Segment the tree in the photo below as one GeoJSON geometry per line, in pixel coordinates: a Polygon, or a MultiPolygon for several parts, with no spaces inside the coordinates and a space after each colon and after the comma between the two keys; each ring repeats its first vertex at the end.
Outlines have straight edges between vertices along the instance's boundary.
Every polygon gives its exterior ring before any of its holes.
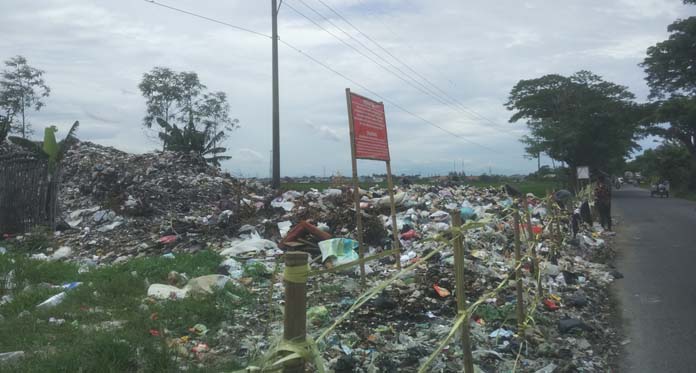
{"type": "Polygon", "coordinates": [[[225,92],[215,92],[211,93],[205,93],[201,99],[196,104],[196,109],[197,119],[205,128],[209,127],[211,132],[216,134],[222,131],[223,133],[221,137],[215,141],[213,145],[217,148],[217,143],[227,138],[227,133],[237,128],[239,123],[238,119],[231,119],[230,114],[230,109],[225,92]]]}
{"type": "Polygon", "coordinates": [[[635,130],[644,110],[633,102],[634,96],[626,87],[605,81],[599,76],[587,71],[580,71],[569,77],[553,74],[534,79],[519,81],[512,89],[506,107],[515,112],[510,119],[511,124],[524,119],[532,135],[523,137],[522,142],[526,143],[529,155],[535,157],[542,151],[553,159],[565,162],[572,168],[579,166],[589,166],[595,170],[609,171],[617,165],[623,162],[623,158],[639,147],[636,141],[639,135],[635,130]]]}
{"type": "Polygon", "coordinates": [[[195,118],[197,117],[196,108],[199,96],[206,86],[200,83],[198,76],[195,72],[181,72],[178,76],[180,95],[181,96],[178,105],[180,112],[180,122],[185,123],[191,123],[196,124],[195,118]]]}
{"type": "Polygon", "coordinates": [[[158,136],[163,142],[164,149],[174,151],[192,151],[202,155],[210,155],[207,160],[219,167],[219,160],[230,159],[219,154],[227,149],[218,145],[227,137],[229,132],[238,127],[238,120],[230,118],[230,109],[226,94],[222,92],[206,92],[206,86],[201,83],[198,76],[195,72],[176,72],[166,67],[155,67],[151,72],[145,73],[139,87],[147,101],[146,115],[143,121],[144,126],[151,128],[153,122],[158,123],[161,131],[158,136]]]}
{"type": "Polygon", "coordinates": [[[179,75],[175,72],[168,68],[162,67],[154,67],[151,72],[143,74],[143,78],[141,82],[138,86],[146,100],[146,115],[143,120],[143,125],[150,129],[156,118],[162,118],[166,121],[170,121],[174,119],[176,106],[181,99],[181,90],[179,86],[179,75]]]}
{"type": "MultiPolygon", "coordinates": [[[[646,80],[651,89],[650,98],[654,100],[651,106],[653,113],[647,122],[647,128],[650,133],[660,135],[668,139],[676,140],[683,144],[690,155],[694,164],[691,169],[696,169],[696,48],[694,44],[696,40],[696,17],[691,17],[678,20],[668,26],[669,38],[648,48],[646,57],[641,64],[646,73],[646,80]],[[666,127],[662,126],[666,123],[670,124],[666,127]]],[[[696,4],[696,0],[684,0],[685,4],[696,4]]]]}
{"type": "Polygon", "coordinates": [[[43,77],[44,71],[32,67],[28,65],[26,58],[21,56],[17,56],[5,61],[6,69],[2,72],[0,80],[0,107],[4,112],[4,116],[10,124],[10,129],[14,132],[19,132],[24,139],[31,130],[30,125],[27,121],[26,109],[34,108],[38,112],[44,105],[42,99],[49,96],[50,92],[50,88],[45,84],[43,77]]]}
{"type": "Polygon", "coordinates": [[[691,181],[692,167],[691,158],[690,154],[684,145],[679,142],[667,140],[655,149],[648,149],[638,156],[632,161],[628,163],[628,168],[633,171],[640,172],[645,177],[651,180],[662,179],[669,180],[671,185],[678,189],[688,188],[691,181]]]}

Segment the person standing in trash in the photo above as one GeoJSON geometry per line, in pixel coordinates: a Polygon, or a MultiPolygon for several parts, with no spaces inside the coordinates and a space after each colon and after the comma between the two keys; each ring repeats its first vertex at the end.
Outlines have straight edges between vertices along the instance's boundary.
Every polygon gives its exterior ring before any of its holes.
{"type": "Polygon", "coordinates": [[[597,181],[594,192],[595,201],[595,205],[598,211],[600,218],[600,222],[603,228],[611,231],[612,227],[611,212],[611,193],[609,185],[608,185],[604,176],[600,176],[597,181]]]}

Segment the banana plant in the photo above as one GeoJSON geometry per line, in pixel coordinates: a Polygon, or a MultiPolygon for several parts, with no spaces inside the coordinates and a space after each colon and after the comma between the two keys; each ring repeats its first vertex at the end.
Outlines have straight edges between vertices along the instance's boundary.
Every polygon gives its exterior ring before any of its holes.
{"type": "Polygon", "coordinates": [[[57,167],[62,161],[67,151],[77,140],[75,133],[79,126],[79,121],[75,121],[68,132],[65,138],[57,143],[55,135],[58,129],[54,126],[47,127],[44,131],[44,140],[40,142],[33,141],[15,136],[9,137],[10,141],[38,157],[48,160],[49,171],[52,175],[56,171],[57,167]]]}
{"type": "Polygon", "coordinates": [[[225,147],[219,147],[215,145],[224,137],[224,131],[214,133],[214,125],[206,125],[203,131],[199,130],[190,123],[182,128],[168,122],[161,118],[156,118],[157,122],[163,130],[158,136],[163,140],[165,146],[165,150],[180,152],[193,152],[203,157],[207,162],[219,167],[220,161],[231,159],[231,157],[223,155],[227,150],[225,147]]]}

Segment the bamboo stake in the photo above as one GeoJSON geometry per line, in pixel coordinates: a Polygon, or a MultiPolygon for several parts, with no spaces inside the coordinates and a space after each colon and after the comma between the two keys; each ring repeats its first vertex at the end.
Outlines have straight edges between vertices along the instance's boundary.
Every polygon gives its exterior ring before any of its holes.
{"type": "Polygon", "coordinates": [[[398,232],[396,216],[394,197],[392,177],[390,161],[386,161],[387,177],[388,186],[390,202],[391,210],[392,227],[393,235],[393,249],[398,250],[395,254],[396,264],[397,269],[401,269],[400,256],[401,258],[400,249],[399,232],[398,232]]]}
{"type": "Polygon", "coordinates": [[[522,272],[520,264],[521,260],[520,223],[519,213],[515,210],[514,215],[514,224],[515,228],[514,232],[514,236],[516,272],[515,274],[516,280],[516,290],[517,294],[516,311],[518,327],[518,333],[521,333],[524,323],[524,304],[522,284],[522,272]]]}
{"type": "MultiPolygon", "coordinates": [[[[284,328],[283,339],[289,341],[302,341],[306,340],[306,302],[306,293],[307,287],[306,282],[302,283],[285,281],[285,305],[284,328]]],[[[285,255],[285,262],[286,268],[307,266],[308,261],[308,254],[304,252],[287,252],[285,255]]],[[[303,359],[295,359],[284,363],[283,373],[301,373],[305,372],[305,363],[303,359]]]]}
{"type": "MultiPolygon", "coordinates": [[[[458,312],[466,312],[465,296],[464,291],[464,253],[463,234],[460,233],[455,237],[454,242],[455,274],[456,287],[455,290],[458,312]]],[[[472,350],[471,349],[469,323],[469,315],[467,315],[465,321],[461,327],[461,336],[462,348],[464,356],[464,373],[474,373],[472,350]]],[[[453,226],[458,227],[462,226],[461,217],[459,211],[455,209],[451,213],[453,221],[453,226]]]]}

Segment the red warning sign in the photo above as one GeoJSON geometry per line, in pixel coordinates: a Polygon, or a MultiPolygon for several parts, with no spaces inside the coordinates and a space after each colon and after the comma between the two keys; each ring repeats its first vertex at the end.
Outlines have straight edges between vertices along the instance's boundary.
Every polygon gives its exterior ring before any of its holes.
{"type": "Polygon", "coordinates": [[[355,157],[361,159],[367,159],[389,161],[390,159],[385,115],[383,103],[379,103],[351,92],[350,93],[350,103],[355,147],[355,157]]]}

